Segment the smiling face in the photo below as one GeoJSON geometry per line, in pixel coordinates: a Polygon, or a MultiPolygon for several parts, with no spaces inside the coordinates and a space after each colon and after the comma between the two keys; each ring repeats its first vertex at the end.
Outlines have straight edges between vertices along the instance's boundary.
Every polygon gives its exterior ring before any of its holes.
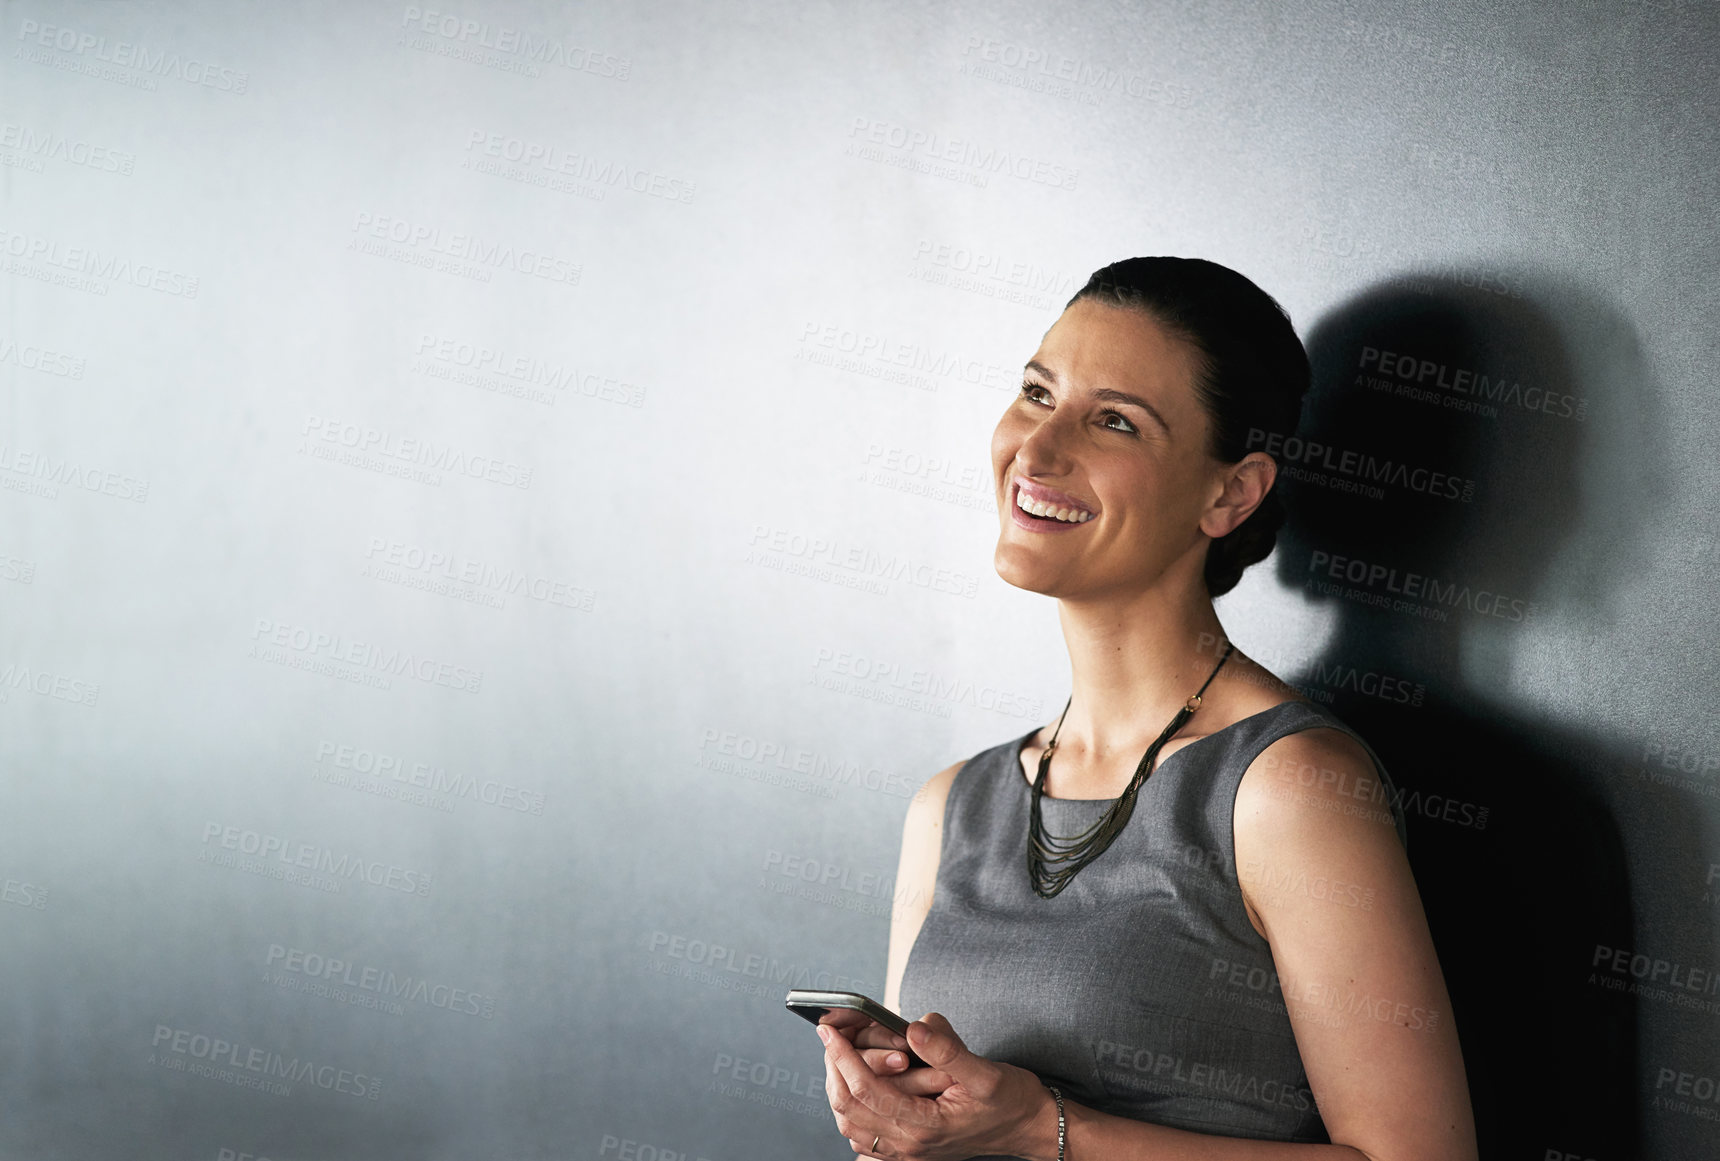
{"type": "Polygon", "coordinates": [[[993,560],[1000,576],[1013,586],[1058,597],[1093,597],[1144,590],[1168,578],[1199,581],[1210,538],[1226,534],[1251,512],[1271,482],[1270,459],[1254,455],[1234,466],[1209,455],[1210,419],[1195,392],[1199,352],[1146,313],[1085,297],[1071,305],[1049,330],[1026,368],[1021,392],[1005,411],[992,437],[991,456],[1002,527],[993,560]],[[1039,516],[1021,510],[1022,500],[1039,516]]]}

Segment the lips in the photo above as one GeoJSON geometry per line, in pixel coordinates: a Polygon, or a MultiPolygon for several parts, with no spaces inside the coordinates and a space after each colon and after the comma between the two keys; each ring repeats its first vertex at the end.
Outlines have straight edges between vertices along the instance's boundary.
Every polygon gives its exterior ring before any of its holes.
{"type": "Polygon", "coordinates": [[[1014,507],[1031,518],[1049,523],[1053,522],[1071,525],[1086,523],[1097,515],[1090,505],[1067,493],[1017,477],[1014,482],[1012,501],[1014,507]]]}

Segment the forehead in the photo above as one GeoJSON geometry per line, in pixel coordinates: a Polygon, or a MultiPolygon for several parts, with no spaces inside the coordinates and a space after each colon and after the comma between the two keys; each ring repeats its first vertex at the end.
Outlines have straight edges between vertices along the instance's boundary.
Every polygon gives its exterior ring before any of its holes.
{"type": "Polygon", "coordinates": [[[1045,335],[1034,358],[1055,372],[1065,390],[1087,391],[1108,388],[1148,397],[1160,411],[1185,413],[1198,406],[1192,385],[1198,365],[1198,352],[1144,311],[1107,304],[1089,298],[1077,301],[1062,314],[1045,335]]]}

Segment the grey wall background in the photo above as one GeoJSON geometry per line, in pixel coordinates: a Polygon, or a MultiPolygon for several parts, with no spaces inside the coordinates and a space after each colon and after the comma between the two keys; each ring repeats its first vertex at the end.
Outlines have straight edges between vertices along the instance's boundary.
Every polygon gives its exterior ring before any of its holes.
{"type": "Polygon", "coordinates": [[[1494,1156],[1689,1158],[1715,1149],[1720,893],[1716,475],[1715,8],[1703,3],[1483,4],[554,4],[4,4],[0,99],[0,874],[0,1156],[15,1157],[728,1159],[851,1155],[827,1112],[818,1042],[780,1007],[787,986],[821,984],[881,994],[892,880],[908,796],[942,765],[1050,721],[1068,687],[1053,605],[996,578],[988,438],[1041,334],[1092,268],[1133,253],[1200,254],[1243,270],[1286,304],[1323,369],[1310,417],[1365,453],[1446,424],[1414,453],[1476,486],[1469,500],[1347,491],[1346,473],[1309,460],[1286,489],[1366,516],[1298,526],[1220,607],[1240,645],[1368,729],[1419,794],[1412,834],[1494,1156]],[[1390,582],[1332,557],[1445,577],[1444,597],[1377,609],[1390,582]],[[1435,383],[1398,395],[1426,362],[1517,384],[1491,402],[1435,383]],[[1361,366],[1393,334],[1416,370],[1361,366]]]}

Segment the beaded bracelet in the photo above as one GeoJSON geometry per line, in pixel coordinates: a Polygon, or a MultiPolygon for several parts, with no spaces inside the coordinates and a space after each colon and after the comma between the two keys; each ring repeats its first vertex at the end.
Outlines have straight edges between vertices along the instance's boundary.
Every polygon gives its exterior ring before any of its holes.
{"type": "Polygon", "coordinates": [[[1047,1083],[1046,1087],[1054,1098],[1057,1106],[1059,1123],[1058,1130],[1058,1161],[1065,1161],[1066,1123],[1062,1092],[1055,1086],[1047,1083]]]}

